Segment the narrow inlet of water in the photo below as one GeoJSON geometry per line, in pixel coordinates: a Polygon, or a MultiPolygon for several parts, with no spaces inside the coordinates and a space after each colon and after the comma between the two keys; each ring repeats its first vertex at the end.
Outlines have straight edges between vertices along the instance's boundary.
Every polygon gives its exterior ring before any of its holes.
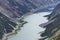
{"type": "Polygon", "coordinates": [[[44,28],[39,27],[39,25],[48,21],[46,17],[42,17],[51,13],[49,12],[40,12],[42,13],[38,13],[30,15],[25,17],[24,20],[28,22],[29,23],[27,23],[22,27],[20,31],[18,31],[18,34],[14,36],[9,37],[8,40],[39,40],[37,39],[41,38],[39,32],[41,32],[45,30],[44,28]]]}

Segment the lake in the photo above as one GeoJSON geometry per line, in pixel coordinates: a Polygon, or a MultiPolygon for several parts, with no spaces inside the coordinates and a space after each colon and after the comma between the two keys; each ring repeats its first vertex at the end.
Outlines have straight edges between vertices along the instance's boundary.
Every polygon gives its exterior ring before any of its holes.
{"type": "Polygon", "coordinates": [[[21,29],[21,30],[17,32],[19,33],[13,36],[11,36],[7,39],[10,40],[39,40],[37,39],[41,38],[39,32],[41,32],[45,30],[45,28],[43,28],[39,27],[39,25],[48,21],[46,17],[42,17],[45,15],[47,15],[51,13],[52,12],[39,12],[41,13],[36,13],[25,17],[24,20],[28,22],[29,23],[24,24],[24,25],[21,29]]]}

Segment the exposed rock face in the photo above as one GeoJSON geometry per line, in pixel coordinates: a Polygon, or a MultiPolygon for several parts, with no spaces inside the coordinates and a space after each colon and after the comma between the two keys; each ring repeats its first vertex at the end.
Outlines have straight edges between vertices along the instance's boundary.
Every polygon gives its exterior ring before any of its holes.
{"type": "Polygon", "coordinates": [[[14,18],[12,19],[16,18],[20,18],[20,17],[28,12],[30,12],[34,10],[32,9],[36,10],[34,9],[42,8],[50,6],[51,7],[55,7],[57,3],[58,4],[60,1],[60,0],[0,0],[0,39],[2,40],[4,34],[7,33],[5,34],[12,32],[14,29],[14,27],[15,29],[17,24],[10,20],[13,20],[9,18],[14,18]]]}
{"type": "MultiPolygon", "coordinates": [[[[60,30],[60,4],[58,4],[55,8],[52,13],[44,17],[48,17],[48,21],[49,20],[47,23],[41,24],[41,28],[42,27],[47,29],[40,35],[45,38],[39,39],[41,40],[45,40],[47,38],[57,35],[56,32],[60,30]]],[[[52,40],[52,39],[51,38],[51,40],[52,40]]],[[[54,40],[55,40],[55,39],[54,38],[54,40]]]]}
{"type": "Polygon", "coordinates": [[[12,30],[15,30],[14,27],[15,29],[17,24],[11,21],[11,19],[10,19],[1,13],[0,14],[0,39],[2,40],[2,39],[4,36],[4,34],[12,33],[12,30]]]}
{"type": "Polygon", "coordinates": [[[60,1],[60,0],[0,0],[0,12],[9,17],[16,18],[16,17],[20,17],[28,12],[29,12],[34,9],[36,9],[39,8],[37,9],[46,7],[50,6],[53,7],[51,6],[56,6],[56,3],[57,5],[60,1]]]}

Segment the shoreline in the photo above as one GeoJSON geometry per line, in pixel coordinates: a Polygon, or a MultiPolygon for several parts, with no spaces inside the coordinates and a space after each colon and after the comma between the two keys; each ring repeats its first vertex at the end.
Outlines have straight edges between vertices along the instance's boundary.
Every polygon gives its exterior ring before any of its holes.
{"type": "MultiPolygon", "coordinates": [[[[17,21],[17,24],[15,29],[10,33],[4,35],[2,40],[8,40],[8,38],[12,36],[17,35],[18,31],[20,31],[23,26],[25,23],[23,25],[23,22],[19,21],[17,21]]],[[[21,20],[21,19],[20,18],[20,20],[21,20]]],[[[25,21],[24,20],[24,22],[25,22],[25,21]]],[[[26,21],[26,23],[27,23],[27,22],[26,21]]]]}

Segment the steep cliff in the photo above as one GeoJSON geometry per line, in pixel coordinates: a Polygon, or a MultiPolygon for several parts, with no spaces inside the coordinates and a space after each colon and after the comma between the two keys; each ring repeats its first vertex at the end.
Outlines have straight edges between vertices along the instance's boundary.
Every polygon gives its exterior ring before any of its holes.
{"type": "Polygon", "coordinates": [[[57,3],[58,4],[60,1],[60,0],[0,0],[0,12],[5,15],[12,18],[16,18],[20,17],[25,14],[32,11],[37,10],[41,8],[42,9],[46,7],[55,7],[57,3]]]}
{"type": "Polygon", "coordinates": [[[60,4],[58,4],[55,8],[51,14],[44,16],[47,17],[48,17],[48,22],[40,25],[42,27],[47,29],[40,35],[45,38],[40,39],[40,40],[44,40],[48,38],[48,40],[60,40],[60,4]]]}
{"type": "Polygon", "coordinates": [[[14,22],[10,20],[12,19],[10,19],[1,13],[0,14],[0,40],[2,40],[4,38],[4,34],[12,33],[13,31],[14,30],[15,30],[17,24],[14,22]]]}
{"type": "Polygon", "coordinates": [[[60,2],[60,0],[0,0],[0,40],[2,40],[3,37],[5,37],[3,36],[5,34],[11,33],[12,31],[15,30],[17,23],[14,22],[15,20],[12,19],[16,19],[16,18],[19,18],[25,14],[29,12],[33,12],[39,9],[42,9],[46,7],[55,7],[60,2]],[[13,21],[12,21],[13,20],[13,21]]]}

